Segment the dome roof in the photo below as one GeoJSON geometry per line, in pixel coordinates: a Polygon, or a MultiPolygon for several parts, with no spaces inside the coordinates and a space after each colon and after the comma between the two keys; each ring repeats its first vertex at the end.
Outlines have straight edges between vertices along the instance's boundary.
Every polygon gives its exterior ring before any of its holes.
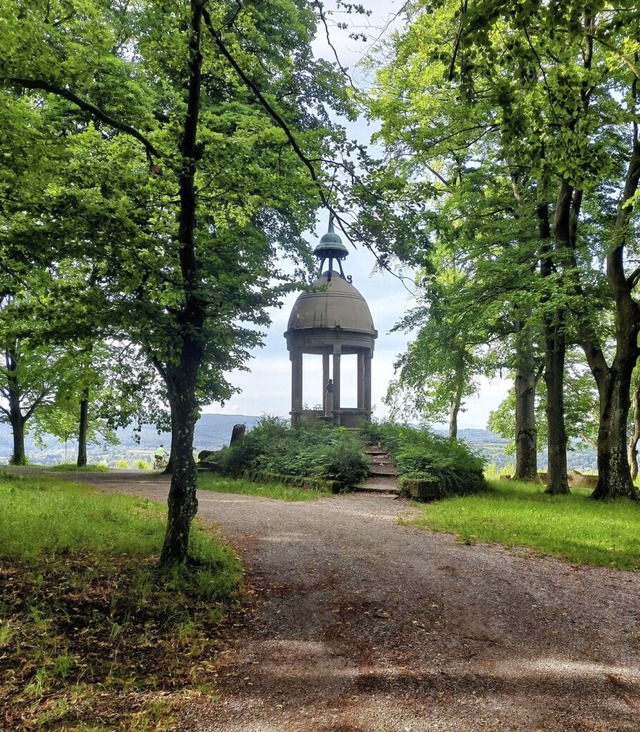
{"type": "Polygon", "coordinates": [[[347,331],[365,332],[377,335],[369,308],[365,300],[355,287],[335,273],[329,281],[329,273],[325,272],[312,285],[316,290],[302,293],[296,300],[288,322],[288,330],[297,330],[314,328],[333,329],[338,328],[347,331]]]}

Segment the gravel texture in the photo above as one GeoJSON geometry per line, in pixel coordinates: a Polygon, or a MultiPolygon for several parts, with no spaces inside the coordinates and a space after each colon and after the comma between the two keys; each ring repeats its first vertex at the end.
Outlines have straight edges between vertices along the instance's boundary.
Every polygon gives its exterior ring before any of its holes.
{"type": "MultiPolygon", "coordinates": [[[[234,626],[221,671],[220,694],[195,700],[178,724],[180,732],[438,732],[442,731],[589,732],[640,732],[640,574],[599,568],[585,568],[534,556],[528,550],[461,544],[449,535],[430,533],[398,523],[416,510],[409,503],[387,496],[361,494],[341,495],[309,503],[285,503],[266,499],[200,492],[199,516],[216,524],[245,560],[254,601],[244,621],[234,626]]],[[[165,482],[135,481],[130,473],[115,485],[112,473],[103,485],[165,501],[167,489],[165,482]]]]}

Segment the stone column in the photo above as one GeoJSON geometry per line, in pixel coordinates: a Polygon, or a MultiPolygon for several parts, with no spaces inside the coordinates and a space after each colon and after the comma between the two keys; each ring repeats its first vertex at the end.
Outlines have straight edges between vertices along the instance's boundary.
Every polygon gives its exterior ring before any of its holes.
{"type": "Polygon", "coordinates": [[[335,344],[333,354],[333,405],[334,421],[338,424],[340,424],[339,414],[335,414],[340,410],[341,401],[340,392],[341,356],[341,346],[335,344]]]}
{"type": "Polygon", "coordinates": [[[322,353],[322,368],[323,366],[322,376],[323,412],[325,417],[331,417],[332,404],[330,402],[329,393],[326,388],[330,378],[330,352],[322,353]]]}
{"type": "Polygon", "coordinates": [[[371,367],[372,361],[372,350],[369,349],[364,352],[364,408],[370,417],[372,406],[372,371],[371,367]]]}
{"type": "Polygon", "coordinates": [[[365,397],[365,355],[363,351],[358,351],[357,356],[357,408],[360,410],[364,409],[365,397]]]}
{"type": "Polygon", "coordinates": [[[295,423],[300,417],[302,411],[303,389],[303,354],[301,350],[297,348],[291,351],[290,357],[292,364],[291,406],[292,414],[292,423],[295,423]]]}

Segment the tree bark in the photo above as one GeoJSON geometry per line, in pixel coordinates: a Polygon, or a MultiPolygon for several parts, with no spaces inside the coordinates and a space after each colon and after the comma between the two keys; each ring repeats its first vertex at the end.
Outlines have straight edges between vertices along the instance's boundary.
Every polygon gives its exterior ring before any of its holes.
{"type": "MultiPolygon", "coordinates": [[[[567,454],[566,450],[567,440],[565,422],[564,399],[564,370],[566,346],[565,340],[564,317],[557,323],[545,322],[545,365],[544,376],[547,397],[546,408],[546,413],[548,425],[548,464],[546,493],[555,495],[570,494],[567,471],[567,454]]],[[[558,311],[555,317],[560,318],[562,312],[558,311]]]]}
{"type": "Polygon", "coordinates": [[[537,375],[532,345],[523,322],[517,322],[516,327],[516,361],[515,390],[516,398],[515,421],[516,461],[514,479],[529,481],[537,479],[537,431],[535,409],[535,392],[537,375]]]}
{"type": "Polygon", "coordinates": [[[7,387],[8,415],[13,437],[13,451],[9,463],[13,465],[27,465],[27,460],[25,446],[25,424],[28,418],[23,415],[21,405],[21,395],[20,386],[16,375],[17,365],[15,355],[12,351],[7,350],[5,354],[5,359],[7,371],[7,387]]]}
{"type": "MultiPolygon", "coordinates": [[[[544,377],[546,392],[547,444],[548,459],[546,492],[550,494],[570,494],[568,482],[566,449],[567,443],[564,403],[564,377],[566,348],[565,311],[561,306],[544,315],[545,366],[544,377]]],[[[537,209],[540,236],[542,243],[540,263],[540,276],[548,279],[553,272],[552,236],[548,205],[542,204],[537,209]]],[[[551,294],[544,294],[542,303],[549,303],[551,294]]],[[[558,225],[558,217],[556,216],[556,229],[558,225]]]]}
{"type": "Polygon", "coordinates": [[[628,448],[628,460],[630,467],[631,477],[634,482],[638,475],[638,461],[637,448],[640,437],[640,379],[634,383],[631,394],[632,410],[632,433],[629,439],[628,448]]]}
{"type": "Polygon", "coordinates": [[[10,423],[12,431],[13,443],[13,452],[8,464],[15,465],[25,465],[28,463],[25,448],[25,420],[19,410],[16,412],[10,408],[11,413],[10,418],[10,423]]]}
{"type": "Polygon", "coordinates": [[[200,106],[202,57],[200,50],[203,3],[191,0],[191,22],[188,96],[187,109],[181,146],[182,167],[179,179],[180,212],[178,237],[180,266],[184,299],[178,319],[180,335],[177,351],[180,355],[177,363],[168,363],[164,370],[172,418],[172,447],[173,467],[168,503],[168,521],[161,557],[161,566],[186,563],[191,523],[197,511],[197,470],[193,454],[193,437],[198,414],[197,386],[199,372],[204,355],[204,327],[206,311],[200,290],[200,279],[196,256],[195,230],[196,218],[196,193],[195,184],[197,135],[200,106]]]}
{"type": "MultiPolygon", "coordinates": [[[[195,377],[198,365],[194,359],[188,373],[178,369],[170,368],[168,389],[172,415],[172,432],[175,446],[174,463],[168,499],[168,521],[161,558],[161,566],[167,566],[185,562],[187,558],[191,524],[197,512],[198,505],[196,492],[197,484],[197,469],[193,454],[193,439],[198,413],[198,408],[195,396],[195,377]]],[[[184,357],[182,363],[186,365],[184,357]]]]}
{"type": "Polygon", "coordinates": [[[462,397],[464,386],[463,382],[461,380],[457,386],[456,390],[450,405],[449,418],[449,425],[448,436],[453,439],[457,439],[458,431],[458,414],[459,414],[462,402],[462,397]]]}
{"type": "Polygon", "coordinates": [[[78,437],[78,444],[77,467],[83,467],[87,465],[87,444],[88,426],[89,404],[89,389],[85,388],[80,403],[80,415],[78,437]]]}
{"type": "Polygon", "coordinates": [[[616,355],[612,366],[604,378],[600,378],[600,420],[598,436],[598,482],[592,497],[598,500],[626,497],[637,500],[639,496],[632,480],[627,454],[627,433],[630,402],[631,379],[638,357],[638,325],[637,305],[630,301],[625,308],[622,304],[616,309],[616,355]]]}

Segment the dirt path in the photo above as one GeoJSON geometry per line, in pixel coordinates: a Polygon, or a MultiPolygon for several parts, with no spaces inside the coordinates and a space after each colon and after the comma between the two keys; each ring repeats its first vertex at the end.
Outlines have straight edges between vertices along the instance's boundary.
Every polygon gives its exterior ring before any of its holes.
{"type": "MultiPolygon", "coordinates": [[[[530,556],[527,551],[458,544],[449,536],[428,533],[398,524],[398,518],[412,514],[408,503],[387,497],[355,494],[302,504],[200,492],[200,517],[215,522],[244,557],[256,595],[249,621],[238,627],[221,676],[221,698],[204,698],[194,703],[178,727],[183,732],[433,732],[440,731],[605,732],[640,731],[640,575],[610,570],[583,568],[530,556]]],[[[116,488],[165,501],[167,484],[125,481],[124,475],[116,488]]],[[[112,475],[98,480],[106,487],[115,487],[112,475]]]]}

